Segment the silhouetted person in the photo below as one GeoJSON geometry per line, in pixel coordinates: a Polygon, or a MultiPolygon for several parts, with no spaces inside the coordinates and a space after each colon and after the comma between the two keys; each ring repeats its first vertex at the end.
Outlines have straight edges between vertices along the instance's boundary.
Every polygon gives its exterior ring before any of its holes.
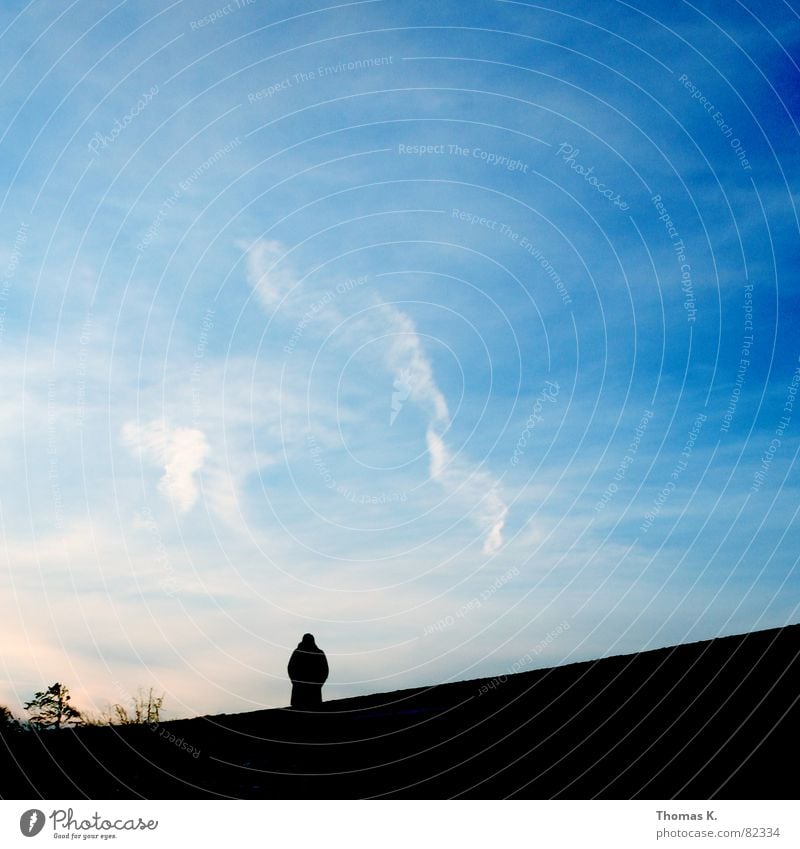
{"type": "Polygon", "coordinates": [[[291,707],[306,710],[312,710],[320,706],[322,702],[321,693],[322,687],[328,676],[329,670],[325,654],[315,643],[313,635],[306,633],[293,653],[288,664],[288,672],[292,685],[291,707]]]}

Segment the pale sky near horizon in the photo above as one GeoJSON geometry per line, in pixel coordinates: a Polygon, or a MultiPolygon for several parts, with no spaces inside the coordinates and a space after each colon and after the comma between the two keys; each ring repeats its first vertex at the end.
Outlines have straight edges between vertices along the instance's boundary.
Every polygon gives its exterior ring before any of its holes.
{"type": "Polygon", "coordinates": [[[370,0],[326,5],[305,0],[76,3],[8,2],[0,11],[0,352],[3,364],[0,505],[0,702],[17,710],[35,691],[62,680],[81,709],[127,701],[140,685],[165,691],[169,717],[287,705],[286,662],[304,632],[313,632],[332,666],[326,698],[500,674],[798,622],[798,451],[800,364],[798,320],[800,21],[797,2],[556,3],[370,0]]]}

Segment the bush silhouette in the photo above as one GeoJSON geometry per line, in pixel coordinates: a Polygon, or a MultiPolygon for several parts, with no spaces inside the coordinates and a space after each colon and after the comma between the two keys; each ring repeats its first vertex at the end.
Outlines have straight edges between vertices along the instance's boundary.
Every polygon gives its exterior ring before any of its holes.
{"type": "Polygon", "coordinates": [[[134,724],[152,724],[160,722],[160,711],[162,707],[165,695],[155,696],[151,687],[146,695],[141,687],[137,696],[132,698],[132,711],[128,711],[126,707],[118,703],[111,706],[115,717],[110,722],[123,725],[134,724]]]}

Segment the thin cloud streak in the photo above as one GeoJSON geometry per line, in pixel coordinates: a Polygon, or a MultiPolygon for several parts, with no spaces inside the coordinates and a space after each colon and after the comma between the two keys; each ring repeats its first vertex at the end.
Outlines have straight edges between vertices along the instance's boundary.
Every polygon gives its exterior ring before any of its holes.
{"type": "Polygon", "coordinates": [[[450,426],[450,415],[446,400],[435,379],[432,363],[425,352],[422,341],[410,316],[390,305],[384,305],[384,313],[394,330],[391,346],[388,355],[388,365],[398,382],[406,380],[409,400],[428,412],[430,420],[426,433],[430,477],[467,506],[473,521],[485,535],[483,546],[484,554],[493,555],[503,546],[503,531],[508,513],[508,507],[498,491],[498,483],[488,472],[470,469],[468,465],[452,455],[445,442],[444,431],[450,426]]]}

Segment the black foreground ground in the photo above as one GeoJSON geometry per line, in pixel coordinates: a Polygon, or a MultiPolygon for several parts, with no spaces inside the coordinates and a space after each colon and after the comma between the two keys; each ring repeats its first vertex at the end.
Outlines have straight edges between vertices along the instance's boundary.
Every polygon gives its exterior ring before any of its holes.
{"type": "Polygon", "coordinates": [[[800,747],[800,624],[789,627],[513,675],[504,679],[483,679],[327,702],[314,716],[281,709],[171,721],[157,726],[98,727],[59,732],[12,734],[0,740],[0,796],[7,799],[216,798],[357,798],[389,796],[403,798],[724,798],[797,798],[797,785],[787,786],[777,767],[788,764],[793,775],[800,747]]]}

